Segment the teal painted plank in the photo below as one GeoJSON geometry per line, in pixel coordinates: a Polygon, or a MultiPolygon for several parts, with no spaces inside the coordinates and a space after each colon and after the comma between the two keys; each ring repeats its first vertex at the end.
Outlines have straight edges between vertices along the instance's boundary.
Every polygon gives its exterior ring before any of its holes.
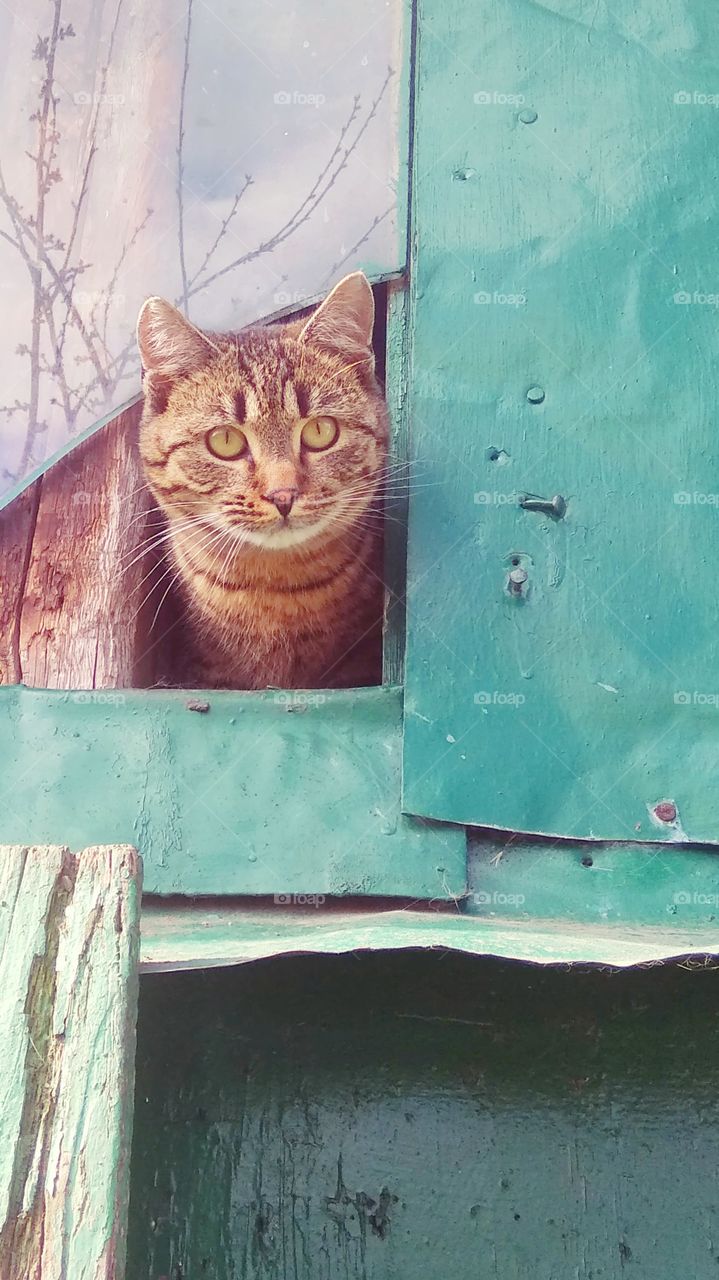
{"type": "Polygon", "coordinates": [[[177,1280],[524,1280],[715,1280],[717,1273],[716,1207],[719,1152],[719,974],[668,968],[619,974],[550,972],[448,955],[352,956],[337,958],[293,957],[222,974],[162,975],[142,979],[128,1262],[132,1280],[177,1280]]]}
{"type": "Polygon", "coordinates": [[[719,841],[719,792],[712,782],[719,745],[716,607],[710,585],[719,556],[719,446],[716,425],[716,245],[719,238],[719,152],[714,98],[719,82],[719,29],[709,0],[644,0],[634,5],[545,4],[420,0],[417,104],[414,157],[410,367],[412,451],[434,486],[414,492],[410,512],[404,808],[435,818],[550,834],[629,841],[719,841]],[[567,499],[563,520],[519,508],[522,493],[567,499]],[[664,824],[651,815],[660,802],[673,801],[678,819],[664,824]],[[512,568],[526,576],[515,595],[508,588],[512,568]]]}
{"type": "Polygon", "coordinates": [[[134,1074],[141,870],[136,850],[124,847],[85,849],[74,856],[67,848],[0,847],[0,1243],[0,1277],[13,1280],[123,1280],[134,1074]]]}
{"type": "Polygon", "coordinates": [[[64,843],[74,848],[101,843],[134,843],[143,855],[146,892],[165,894],[377,894],[441,897],[463,892],[466,873],[464,832],[405,817],[399,811],[402,710],[401,691],[389,688],[307,694],[214,692],[196,695],[181,690],[68,692],[13,688],[0,689],[0,843],[64,843]],[[187,709],[198,698],[210,707],[206,712],[187,709]]]}

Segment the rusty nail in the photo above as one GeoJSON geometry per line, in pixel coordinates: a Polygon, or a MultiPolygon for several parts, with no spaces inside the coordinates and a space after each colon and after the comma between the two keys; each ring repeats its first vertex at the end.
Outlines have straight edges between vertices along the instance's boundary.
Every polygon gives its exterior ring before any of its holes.
{"type": "Polygon", "coordinates": [[[677,816],[677,812],[676,805],[672,802],[660,802],[654,806],[654,814],[657,819],[664,823],[675,823],[677,816]]]}

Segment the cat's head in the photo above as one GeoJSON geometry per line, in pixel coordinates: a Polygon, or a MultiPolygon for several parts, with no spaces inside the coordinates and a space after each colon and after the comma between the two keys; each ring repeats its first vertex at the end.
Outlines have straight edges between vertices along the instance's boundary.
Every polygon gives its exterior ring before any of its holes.
{"type": "Polygon", "coordinates": [[[143,367],[144,406],[140,444],[148,483],[162,509],[173,519],[202,520],[216,529],[234,529],[248,543],[275,550],[299,545],[351,525],[372,501],[384,468],[387,438],[387,412],[375,375],[371,342],[374,313],[372,292],[364,275],[357,271],[340,282],[307,320],[251,327],[235,334],[202,333],[166,301],[155,297],[146,300],[138,319],[138,339],[143,367]]]}

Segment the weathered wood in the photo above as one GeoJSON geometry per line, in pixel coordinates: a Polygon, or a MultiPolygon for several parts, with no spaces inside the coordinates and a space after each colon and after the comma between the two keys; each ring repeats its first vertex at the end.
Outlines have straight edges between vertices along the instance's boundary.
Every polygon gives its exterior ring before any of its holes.
{"type": "Polygon", "coordinates": [[[44,476],[21,612],[17,647],[22,681],[28,685],[55,688],[119,688],[143,682],[144,622],[139,607],[149,585],[141,582],[148,570],[147,558],[138,552],[145,536],[145,514],[150,505],[135,445],[139,406],[132,408],[72,452],[44,476]]]}
{"type": "Polygon", "coordinates": [[[42,481],[37,481],[12,504],[0,512],[0,684],[18,684],[22,677],[19,655],[19,633],[22,600],[29,563],[42,481]]]}
{"type": "Polygon", "coordinates": [[[72,855],[65,847],[0,847],[0,1280],[120,1280],[123,1274],[134,1063],[140,884],[139,857],[129,846],[96,847],[72,855]]]}

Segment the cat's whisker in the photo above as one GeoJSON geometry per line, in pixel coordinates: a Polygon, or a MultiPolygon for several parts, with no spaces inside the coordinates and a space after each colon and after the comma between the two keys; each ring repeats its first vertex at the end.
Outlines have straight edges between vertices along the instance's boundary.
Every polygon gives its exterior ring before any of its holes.
{"type": "MultiPolygon", "coordinates": [[[[172,570],[176,570],[164,592],[161,599],[158,604],[149,629],[150,634],[153,630],[165,600],[175,584],[182,578],[182,572],[180,566],[171,564],[167,571],[157,583],[153,584],[143,602],[149,599],[153,591],[157,589],[172,570]]],[[[213,543],[220,535],[217,531],[213,531],[214,535],[206,542],[199,547],[193,549],[206,551],[211,548],[213,543]]]]}
{"type": "Polygon", "coordinates": [[[193,518],[179,529],[165,528],[159,534],[155,533],[139,547],[132,547],[126,555],[134,555],[132,560],[127,564],[123,564],[121,571],[125,573],[140,559],[149,555],[164,543],[170,541],[177,532],[181,532],[186,528],[191,527],[195,524],[200,525],[207,525],[198,518],[193,518]]]}
{"type": "Polygon", "coordinates": [[[151,556],[162,548],[164,551],[166,543],[171,543],[174,537],[196,527],[208,529],[206,522],[198,520],[188,522],[177,529],[167,528],[162,533],[138,550],[133,560],[122,567],[121,572],[126,573],[139,560],[151,556]]]}
{"type": "MultiPolygon", "coordinates": [[[[134,614],[132,621],[136,619],[153,594],[157,590],[170,574],[175,574],[156,611],[150,630],[154,627],[160,608],[171,587],[183,577],[181,567],[171,562],[157,581],[153,582],[134,614]]],[[[213,529],[211,536],[198,547],[192,548],[196,550],[204,550],[211,546],[213,542],[222,535],[213,529]]],[[[137,588],[137,590],[160,565],[156,563],[137,588]]]]}

